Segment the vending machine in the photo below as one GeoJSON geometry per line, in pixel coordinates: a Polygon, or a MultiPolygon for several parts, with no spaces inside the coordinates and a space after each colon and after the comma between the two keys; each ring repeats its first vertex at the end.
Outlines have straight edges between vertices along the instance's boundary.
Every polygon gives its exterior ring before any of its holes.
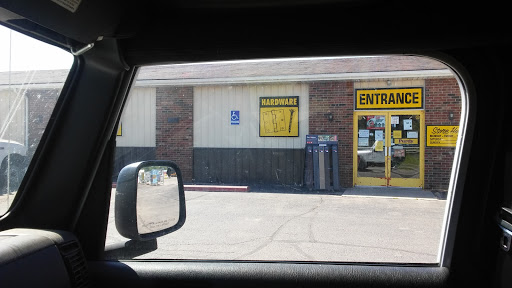
{"type": "Polygon", "coordinates": [[[305,165],[304,184],[308,189],[323,190],[339,190],[339,178],[338,155],[338,140],[337,135],[306,135],[305,160],[305,165]]]}

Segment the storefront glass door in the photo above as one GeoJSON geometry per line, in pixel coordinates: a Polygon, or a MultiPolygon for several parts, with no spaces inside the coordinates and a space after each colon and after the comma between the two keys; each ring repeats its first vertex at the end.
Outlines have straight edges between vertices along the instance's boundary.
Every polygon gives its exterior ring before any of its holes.
{"type": "Polygon", "coordinates": [[[369,112],[365,113],[357,112],[354,118],[355,122],[354,127],[356,126],[354,138],[354,145],[357,149],[357,153],[354,157],[356,161],[354,169],[356,172],[356,185],[383,186],[387,186],[387,177],[386,160],[387,152],[386,148],[387,130],[387,113],[381,113],[369,112]]]}
{"type": "Polygon", "coordinates": [[[355,112],[354,117],[354,166],[354,179],[355,185],[382,186],[418,187],[423,187],[423,177],[424,149],[423,145],[424,125],[423,111],[394,111],[379,112],[366,111],[362,112],[355,112]]]}

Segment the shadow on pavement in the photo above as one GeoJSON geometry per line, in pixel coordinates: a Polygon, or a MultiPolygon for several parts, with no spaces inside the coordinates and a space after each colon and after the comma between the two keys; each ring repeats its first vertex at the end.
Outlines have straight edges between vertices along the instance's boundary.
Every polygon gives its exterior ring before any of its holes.
{"type": "Polygon", "coordinates": [[[300,194],[323,195],[342,195],[345,189],[341,189],[336,191],[330,190],[316,190],[310,189],[306,187],[290,185],[250,185],[250,190],[246,193],[275,193],[296,194],[300,194]]]}
{"type": "MultiPolygon", "coordinates": [[[[239,193],[266,193],[297,194],[320,195],[334,195],[360,197],[378,197],[401,198],[409,198],[446,200],[447,193],[442,191],[438,191],[424,190],[420,188],[387,187],[376,187],[360,186],[348,188],[341,188],[338,190],[316,190],[301,186],[289,185],[258,185],[254,184],[249,186],[249,191],[239,193]]],[[[217,186],[222,187],[222,184],[217,186]]]]}
{"type": "Polygon", "coordinates": [[[378,197],[403,198],[414,198],[429,199],[446,200],[446,192],[442,192],[426,190],[419,188],[392,187],[365,187],[359,186],[357,187],[349,188],[344,191],[343,196],[378,197]]]}

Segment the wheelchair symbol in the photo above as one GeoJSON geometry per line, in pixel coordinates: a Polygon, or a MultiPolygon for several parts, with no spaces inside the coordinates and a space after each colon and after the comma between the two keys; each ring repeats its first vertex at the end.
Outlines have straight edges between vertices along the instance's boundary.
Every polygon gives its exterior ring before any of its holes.
{"type": "Polygon", "coordinates": [[[232,110],[231,113],[231,125],[239,125],[240,121],[239,116],[240,115],[238,110],[232,110]]]}
{"type": "Polygon", "coordinates": [[[239,116],[237,114],[238,111],[230,111],[232,112],[231,119],[233,121],[239,120],[239,116]]]}

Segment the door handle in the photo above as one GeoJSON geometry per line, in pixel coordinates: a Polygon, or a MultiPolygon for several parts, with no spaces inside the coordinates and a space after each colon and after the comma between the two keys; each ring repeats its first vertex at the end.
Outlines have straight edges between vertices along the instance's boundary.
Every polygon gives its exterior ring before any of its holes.
{"type": "Polygon", "coordinates": [[[502,207],[497,217],[498,226],[499,226],[502,232],[502,234],[500,240],[500,246],[502,250],[506,252],[510,251],[512,244],[512,226],[511,222],[512,218],[512,209],[502,207]]]}

